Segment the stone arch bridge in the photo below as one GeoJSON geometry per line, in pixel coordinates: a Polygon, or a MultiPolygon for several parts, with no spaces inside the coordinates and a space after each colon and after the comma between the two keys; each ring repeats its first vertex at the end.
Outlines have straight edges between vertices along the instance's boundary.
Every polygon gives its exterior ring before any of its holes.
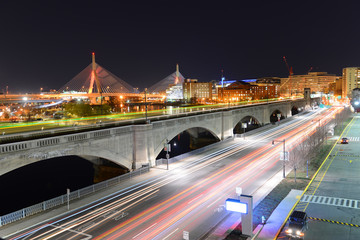
{"type": "Polygon", "coordinates": [[[144,164],[149,164],[154,167],[156,157],[162,150],[167,139],[170,140],[178,134],[188,129],[198,127],[204,128],[222,140],[233,136],[233,129],[242,119],[248,116],[254,117],[261,125],[270,123],[270,116],[275,112],[280,112],[285,118],[291,116],[291,110],[293,107],[305,109],[310,108],[312,100],[301,99],[293,101],[274,102],[266,104],[259,104],[231,107],[225,109],[219,110],[204,111],[204,113],[186,113],[165,120],[166,116],[151,118],[152,122],[148,124],[123,126],[66,135],[6,144],[0,145],[0,176],[8,172],[35,162],[52,158],[73,155],[80,156],[91,161],[96,161],[96,159],[103,158],[111,161],[129,169],[135,169],[139,168],[144,164]]]}

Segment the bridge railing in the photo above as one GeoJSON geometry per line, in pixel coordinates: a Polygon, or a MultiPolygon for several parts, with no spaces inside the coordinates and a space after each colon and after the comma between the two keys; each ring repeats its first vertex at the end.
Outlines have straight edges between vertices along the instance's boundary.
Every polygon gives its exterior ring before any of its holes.
{"type": "MultiPolygon", "coordinates": [[[[93,121],[99,121],[84,125],[77,125],[76,122],[70,119],[64,123],[67,126],[45,130],[45,129],[37,131],[25,132],[9,134],[5,134],[4,131],[2,136],[0,131],[0,144],[3,144],[16,142],[32,140],[42,138],[52,137],[62,135],[78,133],[95,130],[101,128],[105,128],[127,126],[137,124],[144,124],[145,120],[145,116],[128,120],[106,121],[101,122],[101,119],[108,119],[105,117],[98,117],[98,119],[93,119],[93,121]]],[[[260,102],[250,104],[228,105],[225,104],[218,108],[210,108],[200,107],[196,110],[197,109],[191,109],[191,111],[180,111],[173,114],[160,115],[154,116],[150,116],[147,118],[151,121],[155,121],[164,120],[172,118],[176,118],[186,116],[202,114],[212,112],[225,111],[232,110],[241,107],[251,107],[259,105],[267,104],[267,102],[260,102]]],[[[286,102],[291,100],[283,100],[279,101],[270,101],[269,104],[273,104],[286,102]]],[[[56,121],[50,121],[46,123],[56,123],[56,121]]]]}
{"type": "MultiPolygon", "coordinates": [[[[1,216],[0,217],[0,226],[2,226],[22,219],[27,217],[47,210],[67,203],[68,194],[62,195],[45,201],[17,211],[1,216]]],[[[94,193],[121,183],[122,181],[130,179],[135,176],[138,176],[144,173],[149,172],[151,166],[146,166],[133,171],[114,178],[109,179],[105,181],[83,188],[70,192],[69,197],[69,202],[74,200],[79,199],[90,194],[94,193]]]]}

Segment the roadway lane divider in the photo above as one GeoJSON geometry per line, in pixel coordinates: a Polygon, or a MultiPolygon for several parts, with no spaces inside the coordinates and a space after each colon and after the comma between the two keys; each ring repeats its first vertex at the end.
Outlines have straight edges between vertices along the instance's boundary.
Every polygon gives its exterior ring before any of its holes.
{"type": "Polygon", "coordinates": [[[352,227],[356,227],[359,228],[360,226],[360,225],[350,223],[346,223],[332,220],[325,219],[312,217],[308,217],[308,219],[316,221],[321,221],[335,224],[344,225],[352,227]]]}

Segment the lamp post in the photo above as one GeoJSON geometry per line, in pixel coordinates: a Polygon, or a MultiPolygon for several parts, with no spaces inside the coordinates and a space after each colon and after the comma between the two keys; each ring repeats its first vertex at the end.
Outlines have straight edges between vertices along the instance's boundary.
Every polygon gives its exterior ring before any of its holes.
{"type": "Polygon", "coordinates": [[[277,142],[282,142],[283,144],[283,178],[285,178],[285,162],[286,158],[285,151],[285,139],[281,140],[274,140],[273,139],[272,144],[274,147],[274,143],[277,142]]]}
{"type": "Polygon", "coordinates": [[[169,145],[168,139],[164,140],[166,141],[166,150],[165,148],[166,152],[167,166],[167,170],[169,170],[169,156],[170,148],[169,150],[170,146],[170,143],[169,145]]]}
{"type": "Polygon", "coordinates": [[[244,123],[242,123],[243,132],[244,136],[244,141],[245,139],[245,133],[247,126],[246,120],[244,123]]]}

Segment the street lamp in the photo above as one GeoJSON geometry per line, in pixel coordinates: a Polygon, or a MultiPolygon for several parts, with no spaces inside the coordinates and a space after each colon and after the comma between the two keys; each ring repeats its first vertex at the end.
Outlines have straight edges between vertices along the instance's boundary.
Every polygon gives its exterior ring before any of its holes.
{"type": "Polygon", "coordinates": [[[169,152],[171,151],[170,149],[170,145],[167,138],[166,137],[165,143],[166,141],[165,145],[165,149],[164,149],[166,152],[167,166],[167,170],[169,170],[169,156],[170,158],[169,152]]]}
{"type": "Polygon", "coordinates": [[[282,142],[283,144],[283,178],[285,178],[285,162],[286,158],[285,151],[285,139],[281,140],[274,140],[273,139],[272,144],[274,147],[274,143],[277,142],[282,142]]]}
{"type": "Polygon", "coordinates": [[[244,123],[242,123],[243,132],[244,138],[245,141],[245,133],[247,126],[246,119],[244,123]]]}

